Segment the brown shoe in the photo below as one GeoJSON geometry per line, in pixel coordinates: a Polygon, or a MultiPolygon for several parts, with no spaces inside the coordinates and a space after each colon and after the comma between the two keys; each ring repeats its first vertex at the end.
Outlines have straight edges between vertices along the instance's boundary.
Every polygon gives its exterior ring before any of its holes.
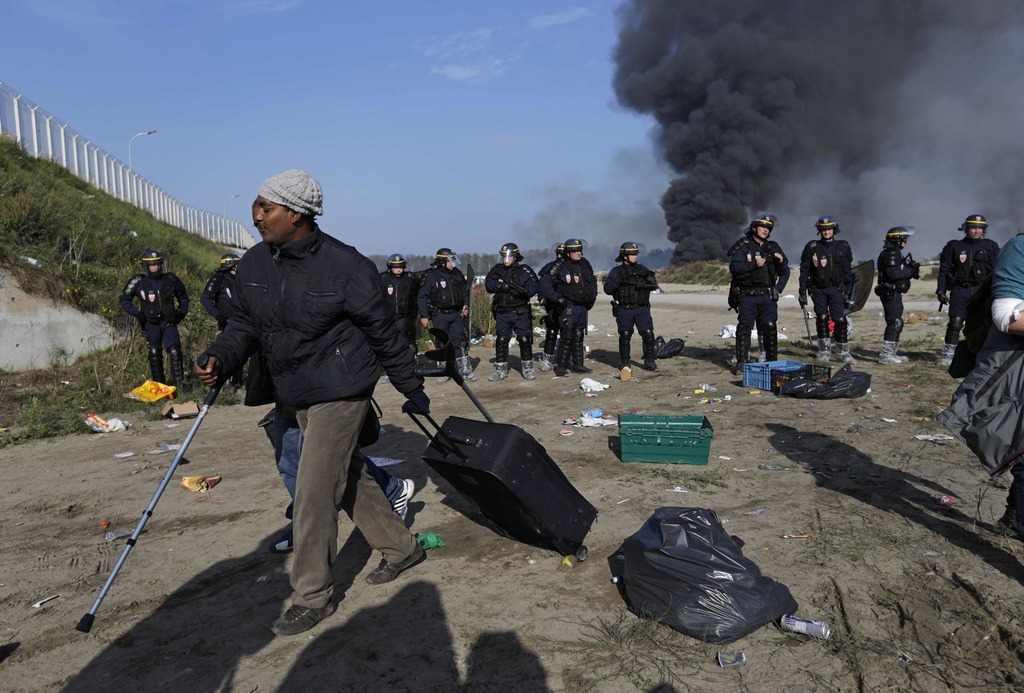
{"type": "Polygon", "coordinates": [[[374,570],[366,577],[366,581],[371,584],[382,584],[393,581],[400,573],[409,568],[422,562],[426,559],[426,553],[417,543],[414,551],[410,556],[403,560],[396,563],[388,563],[386,559],[382,559],[378,567],[374,570]]]}
{"type": "Polygon", "coordinates": [[[336,605],[331,601],[326,606],[318,609],[296,605],[292,605],[281,618],[276,621],[271,627],[272,632],[278,635],[293,635],[307,631],[332,614],[336,611],[336,605]]]}

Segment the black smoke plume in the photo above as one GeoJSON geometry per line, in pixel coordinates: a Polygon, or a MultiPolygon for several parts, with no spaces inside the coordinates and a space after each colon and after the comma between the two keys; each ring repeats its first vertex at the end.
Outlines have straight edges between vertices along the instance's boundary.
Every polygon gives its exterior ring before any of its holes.
{"type": "Polygon", "coordinates": [[[937,252],[968,213],[986,213],[996,232],[1015,231],[1023,218],[1018,189],[1024,162],[1020,135],[1024,3],[1002,0],[967,3],[960,0],[632,0],[619,7],[620,38],[616,48],[614,86],[620,105],[656,118],[655,143],[678,176],[661,198],[676,263],[722,257],[755,212],[766,210],[781,217],[775,240],[809,241],[818,215],[834,214],[861,257],[877,254],[886,227],[916,225],[919,236],[911,243],[919,253],[937,252]]]}

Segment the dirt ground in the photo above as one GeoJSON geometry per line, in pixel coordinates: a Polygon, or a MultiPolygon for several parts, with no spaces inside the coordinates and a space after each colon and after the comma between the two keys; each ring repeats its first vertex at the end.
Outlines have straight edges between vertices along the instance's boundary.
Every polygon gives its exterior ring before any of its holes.
{"type": "MultiPolygon", "coordinates": [[[[402,397],[387,384],[377,388],[386,433],[368,455],[405,460],[388,470],[415,480],[418,490],[407,518],[414,532],[435,531],[447,545],[390,584],[373,587],[362,579],[379,560],[343,517],[336,576],[339,611],[307,634],[276,638],[268,628],[286,607],[290,558],[268,553],[266,544],[284,530],[287,499],[264,434],[255,425],[266,409],[217,403],[201,426],[177,475],[223,475],[210,494],[193,494],[170,484],[99,611],[91,633],[75,631],[124,549],[124,539],[107,542],[105,532],[133,530],[175,454],[151,452],[183,441],[192,422],[138,421],[125,433],[78,435],[0,449],[5,552],[0,553],[0,688],[17,691],[255,690],[858,691],[1022,690],[1023,544],[992,534],[989,524],[1002,513],[1008,479],[990,483],[963,443],[918,441],[914,435],[946,433],[933,419],[957,384],[933,363],[946,325],[924,288],[911,300],[903,342],[908,365],[874,364],[883,328],[875,302],[854,317],[853,351],[873,380],[867,397],[827,401],[784,398],[744,387],[727,369],[732,342],[717,335],[734,318],[720,289],[674,286],[655,298],[656,333],[687,340],[684,355],[660,362],[661,371],[624,383],[614,378],[617,339],[606,299],[591,313],[590,376],[612,387],[591,398],[581,393],[576,378],[476,382],[472,389],[497,420],[516,423],[535,436],[599,514],[587,539],[589,559],[564,566],[561,555],[506,539],[420,458],[426,438],[399,410],[402,397]],[[630,614],[611,579],[608,558],[661,506],[711,507],[764,574],[789,586],[803,617],[828,621],[834,633],[829,641],[812,639],[768,625],[727,646],[706,644],[630,614]],[[615,413],[707,414],[715,433],[707,466],[622,463],[616,455],[617,427],[563,429],[562,419],[594,407],[615,413]],[[719,652],[744,652],[747,664],[723,669],[715,658],[719,652]],[[715,384],[717,392],[693,393],[703,383],[715,384]],[[60,594],[37,609],[33,602],[60,594]]],[[[795,299],[782,299],[780,356],[809,362],[813,357],[795,299]]],[[[454,383],[427,384],[435,417],[476,416],[472,403],[454,383]]],[[[487,348],[473,347],[481,377],[491,372],[487,348]]],[[[130,406],[123,413],[101,412],[134,421],[130,406]]]]}

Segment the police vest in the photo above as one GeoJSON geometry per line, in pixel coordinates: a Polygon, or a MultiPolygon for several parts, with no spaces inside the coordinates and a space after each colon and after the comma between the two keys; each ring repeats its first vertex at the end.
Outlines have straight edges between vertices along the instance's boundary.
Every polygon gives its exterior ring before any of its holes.
{"type": "Polygon", "coordinates": [[[575,263],[567,258],[559,261],[550,271],[554,278],[554,288],[557,293],[573,303],[584,305],[592,305],[596,298],[596,287],[593,283],[594,275],[590,264],[585,258],[575,263]]]}
{"type": "Polygon", "coordinates": [[[820,240],[813,240],[806,246],[800,263],[809,267],[810,274],[808,283],[815,288],[845,287],[846,282],[845,269],[852,261],[852,251],[845,241],[835,240],[830,243],[825,243],[820,240]]]}
{"type": "Polygon", "coordinates": [[[180,286],[180,292],[184,293],[184,288],[179,279],[174,274],[164,273],[160,278],[155,280],[146,275],[135,275],[126,287],[124,293],[140,299],[140,310],[148,322],[155,323],[164,322],[178,313],[175,303],[175,297],[180,286]]]}
{"type": "Polygon", "coordinates": [[[757,254],[766,259],[763,266],[754,268],[750,271],[733,275],[733,282],[739,289],[747,289],[775,287],[777,283],[777,265],[772,256],[776,253],[783,255],[780,245],[768,239],[762,246],[749,235],[734,246],[738,248],[737,252],[745,252],[748,262],[753,262],[757,254]]]}
{"type": "Polygon", "coordinates": [[[650,294],[657,286],[655,273],[642,265],[632,265],[622,264],[611,271],[617,273],[620,282],[614,293],[614,298],[619,305],[628,307],[639,306],[650,306],[650,294]]]}
{"type": "Polygon", "coordinates": [[[993,241],[984,238],[972,243],[962,239],[948,242],[947,247],[951,253],[949,257],[950,264],[948,274],[951,280],[956,284],[967,286],[973,286],[979,284],[992,273],[994,260],[998,252],[998,245],[993,241]]]}
{"type": "Polygon", "coordinates": [[[467,283],[465,278],[461,271],[457,269],[449,271],[438,268],[431,268],[424,278],[424,283],[428,288],[428,303],[431,308],[438,311],[449,312],[459,309],[466,305],[467,283]]]}
{"type": "Polygon", "coordinates": [[[379,274],[385,286],[384,297],[393,310],[396,317],[405,317],[412,313],[414,302],[412,295],[414,279],[407,271],[397,277],[389,270],[379,274]]]}
{"type": "Polygon", "coordinates": [[[899,293],[905,293],[909,290],[911,283],[910,279],[904,279],[896,280],[891,277],[891,271],[895,269],[901,269],[905,266],[906,260],[899,249],[891,246],[886,246],[879,256],[878,261],[879,274],[878,279],[879,284],[893,288],[893,290],[899,293]]]}
{"type": "Polygon", "coordinates": [[[204,299],[210,299],[226,321],[232,314],[232,299],[234,294],[235,276],[229,271],[217,271],[210,277],[201,297],[201,302],[205,303],[204,299]]]}
{"type": "Polygon", "coordinates": [[[514,264],[509,268],[502,263],[498,263],[489,271],[487,279],[500,280],[511,287],[510,291],[494,293],[492,297],[492,311],[499,312],[520,308],[528,304],[530,296],[527,289],[528,285],[536,286],[537,278],[532,269],[526,265],[514,264]]]}

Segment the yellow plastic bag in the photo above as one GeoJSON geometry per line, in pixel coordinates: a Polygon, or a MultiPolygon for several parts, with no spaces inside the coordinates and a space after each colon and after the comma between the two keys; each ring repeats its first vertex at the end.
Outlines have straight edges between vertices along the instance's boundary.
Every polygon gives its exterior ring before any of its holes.
{"type": "Polygon", "coordinates": [[[154,402],[175,392],[176,387],[150,380],[146,380],[143,384],[124,395],[128,398],[138,400],[145,402],[154,402]]]}

